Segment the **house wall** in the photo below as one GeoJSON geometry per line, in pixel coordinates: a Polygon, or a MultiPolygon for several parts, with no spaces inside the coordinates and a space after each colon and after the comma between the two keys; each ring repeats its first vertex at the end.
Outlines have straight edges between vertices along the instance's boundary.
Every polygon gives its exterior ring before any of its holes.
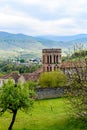
{"type": "Polygon", "coordinates": [[[24,83],[25,82],[25,78],[21,75],[19,79],[18,78],[18,82],[24,83]]]}
{"type": "Polygon", "coordinates": [[[0,88],[3,84],[3,79],[0,79],[0,88]]]}
{"type": "MultiPolygon", "coordinates": [[[[7,79],[0,79],[0,88],[3,84],[4,81],[5,83],[9,80],[7,79]]],[[[14,84],[15,82],[13,78],[14,84]]]]}
{"type": "Polygon", "coordinates": [[[3,82],[7,82],[9,80],[7,79],[0,79],[0,88],[3,84],[3,82]]]}

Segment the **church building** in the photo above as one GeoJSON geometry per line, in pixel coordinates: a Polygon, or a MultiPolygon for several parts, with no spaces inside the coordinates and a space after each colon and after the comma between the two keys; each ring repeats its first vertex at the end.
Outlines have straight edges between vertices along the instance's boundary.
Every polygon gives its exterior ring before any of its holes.
{"type": "Polygon", "coordinates": [[[42,52],[42,59],[43,71],[46,72],[57,70],[60,66],[61,60],[61,53],[62,53],[61,49],[55,49],[51,48],[53,49],[43,49],[42,52]]]}

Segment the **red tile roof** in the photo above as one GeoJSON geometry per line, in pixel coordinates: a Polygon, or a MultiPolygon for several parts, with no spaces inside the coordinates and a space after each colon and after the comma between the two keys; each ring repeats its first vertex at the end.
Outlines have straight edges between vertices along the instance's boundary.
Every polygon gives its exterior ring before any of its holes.
{"type": "Polygon", "coordinates": [[[77,67],[81,68],[82,67],[86,67],[86,63],[84,61],[74,62],[68,61],[66,62],[62,62],[61,65],[60,69],[61,67],[61,69],[66,68],[73,68],[77,67]]]}
{"type": "Polygon", "coordinates": [[[41,68],[36,71],[32,73],[27,73],[21,74],[21,75],[15,72],[12,72],[3,76],[0,77],[2,79],[6,79],[13,78],[17,84],[19,78],[22,76],[24,77],[25,81],[32,80],[33,81],[37,81],[40,75],[43,71],[43,69],[41,68]]]}
{"type": "Polygon", "coordinates": [[[15,72],[12,72],[8,74],[0,77],[0,78],[5,79],[13,78],[15,81],[15,83],[16,81],[17,83],[20,76],[21,75],[15,72]]]}
{"type": "Polygon", "coordinates": [[[36,71],[32,73],[24,73],[23,76],[26,81],[30,80],[35,81],[37,81],[40,75],[43,71],[43,69],[41,68],[36,71]]]}

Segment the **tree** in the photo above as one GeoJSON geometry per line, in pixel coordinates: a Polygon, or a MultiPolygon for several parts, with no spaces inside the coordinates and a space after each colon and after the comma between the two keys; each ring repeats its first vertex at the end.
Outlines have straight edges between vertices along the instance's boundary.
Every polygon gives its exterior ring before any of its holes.
{"type": "Polygon", "coordinates": [[[40,86],[44,88],[47,87],[59,87],[66,86],[68,82],[68,79],[66,75],[65,74],[64,75],[62,71],[58,70],[59,71],[45,72],[41,74],[39,80],[39,84],[42,85],[40,86]]]}
{"type": "Polygon", "coordinates": [[[29,107],[30,108],[31,108],[33,104],[33,98],[31,98],[33,95],[33,91],[29,91],[29,89],[28,85],[19,83],[17,84],[16,85],[12,79],[9,79],[7,83],[4,83],[2,87],[0,89],[0,114],[2,115],[5,111],[9,111],[9,112],[13,113],[12,121],[11,122],[9,126],[8,130],[12,130],[12,127],[15,121],[16,116],[19,109],[22,110],[23,110],[27,111],[29,107]]]}
{"type": "Polygon", "coordinates": [[[68,96],[69,102],[71,105],[70,111],[71,110],[73,111],[71,111],[73,116],[76,117],[78,117],[82,120],[86,122],[87,122],[87,59],[83,59],[85,60],[81,59],[81,61],[79,58],[78,62],[74,62],[73,64],[74,66],[74,70],[69,74],[70,84],[70,91],[67,92],[68,96]]]}
{"type": "Polygon", "coordinates": [[[25,60],[24,59],[20,59],[20,63],[25,63],[25,60]]]}

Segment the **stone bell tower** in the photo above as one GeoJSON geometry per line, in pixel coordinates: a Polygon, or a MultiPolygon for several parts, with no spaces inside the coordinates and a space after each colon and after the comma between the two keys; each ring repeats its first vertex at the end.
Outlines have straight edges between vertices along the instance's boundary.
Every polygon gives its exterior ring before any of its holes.
{"type": "Polygon", "coordinates": [[[57,70],[59,68],[61,61],[61,49],[55,49],[51,48],[53,49],[43,49],[42,52],[42,61],[43,67],[43,71],[49,71],[47,72],[57,70]]]}

